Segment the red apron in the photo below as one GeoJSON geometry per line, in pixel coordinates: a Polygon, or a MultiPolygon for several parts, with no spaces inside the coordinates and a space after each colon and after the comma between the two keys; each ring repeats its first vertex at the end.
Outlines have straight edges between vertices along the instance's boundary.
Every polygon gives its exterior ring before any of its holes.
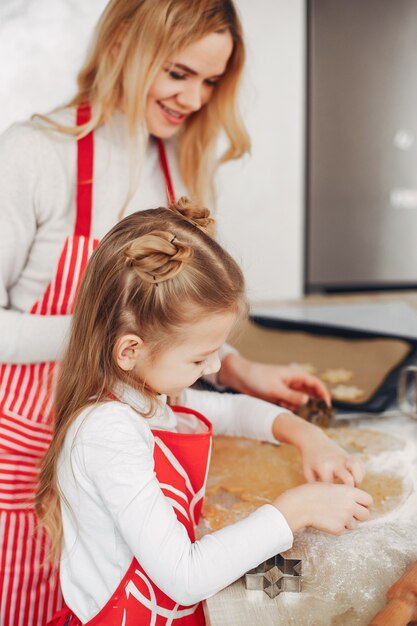
{"type": "MultiPolygon", "coordinates": [[[[52,432],[52,390],[58,371],[56,362],[16,365],[0,364],[0,626],[43,626],[62,605],[57,573],[53,572],[47,560],[49,542],[45,532],[37,528],[37,521],[33,508],[39,462],[49,446],[52,432]]],[[[79,284],[87,262],[99,240],[90,238],[92,207],[93,147],[93,133],[78,141],[77,197],[76,218],[74,234],[66,239],[54,277],[43,295],[31,308],[30,315],[66,315],[72,313],[79,284]]],[[[89,106],[80,106],[77,111],[77,124],[86,123],[90,116],[89,106]]],[[[173,193],[166,160],[162,164],[167,188],[173,193]]],[[[159,148],[164,153],[162,141],[159,148]]]]}
{"type": "MultiPolygon", "coordinates": [[[[210,457],[212,427],[209,421],[199,413],[183,407],[173,407],[176,412],[184,413],[197,417],[205,430],[198,433],[188,434],[154,430],[155,444],[154,450],[155,472],[163,492],[172,505],[179,521],[185,526],[191,541],[195,541],[194,528],[200,518],[210,457]]],[[[130,567],[112,596],[98,614],[83,625],[86,626],[205,626],[205,619],[201,602],[189,607],[180,605],[170,598],[154,584],[134,557],[130,567]]],[[[82,626],[81,622],[68,607],[59,612],[48,626],[82,626]]]]}

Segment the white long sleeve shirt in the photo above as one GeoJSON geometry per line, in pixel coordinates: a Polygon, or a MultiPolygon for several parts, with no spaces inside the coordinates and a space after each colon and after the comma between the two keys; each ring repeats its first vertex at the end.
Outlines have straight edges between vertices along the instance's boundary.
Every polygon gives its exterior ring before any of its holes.
{"type": "MultiPolygon", "coordinates": [[[[217,592],[269,557],[290,547],[293,539],[290,528],[281,513],[273,505],[264,505],[245,519],[194,542],[190,541],[183,525],[179,522],[171,505],[162,492],[155,476],[153,454],[154,440],[151,428],[176,430],[177,420],[174,412],[162,402],[155,416],[146,420],[136,412],[144,409],[143,397],[126,387],[118,397],[126,403],[110,402],[83,411],[69,429],[59,460],[58,479],[63,496],[61,501],[64,547],[60,565],[61,583],[65,601],[83,622],[88,621],[104,606],[120,582],[135,556],[156,585],[177,602],[184,605],[192,604],[217,592]]],[[[273,441],[272,422],[281,410],[275,406],[261,400],[232,394],[187,390],[182,403],[204,413],[212,422],[216,434],[239,435],[273,441]]]]}
{"type": "MultiPolygon", "coordinates": [[[[73,233],[75,221],[76,181],[76,141],[69,136],[28,123],[20,123],[14,125],[0,137],[0,362],[13,363],[56,361],[62,352],[70,322],[70,316],[32,316],[28,314],[32,306],[42,295],[53,276],[66,238],[73,233]]],[[[92,237],[100,239],[118,220],[119,213],[126,199],[129,186],[129,162],[128,137],[125,119],[121,114],[114,114],[111,123],[96,130],[94,134],[94,168],[92,237]]],[[[147,148],[137,188],[125,211],[125,215],[166,204],[165,180],[160,166],[156,144],[151,140],[147,148]]],[[[166,149],[175,191],[177,197],[187,193],[178,172],[174,143],[167,141],[166,149]]],[[[62,123],[75,126],[75,110],[68,109],[53,116],[62,123]]]]}

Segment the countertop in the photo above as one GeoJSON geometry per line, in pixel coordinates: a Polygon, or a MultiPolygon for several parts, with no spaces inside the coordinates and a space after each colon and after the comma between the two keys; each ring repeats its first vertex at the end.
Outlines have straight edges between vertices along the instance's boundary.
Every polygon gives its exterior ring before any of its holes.
{"type": "MultiPolygon", "coordinates": [[[[209,626],[366,626],[371,618],[385,603],[386,591],[402,574],[408,565],[417,559],[417,533],[415,527],[417,516],[417,420],[401,415],[395,405],[383,414],[348,421],[353,427],[387,433],[405,441],[406,451],[400,461],[410,483],[410,494],[398,509],[339,538],[321,535],[315,531],[303,531],[296,539],[294,547],[288,556],[297,557],[297,544],[299,550],[307,548],[317,556],[317,567],[309,570],[303,580],[303,591],[299,593],[286,592],[273,599],[258,591],[247,591],[241,579],[207,600],[205,604],[206,621],[209,626]]],[[[259,303],[260,307],[306,303],[310,304],[354,302],[399,301],[406,302],[417,310],[417,292],[384,293],[324,296],[309,296],[302,300],[281,302],[259,303]]],[[[389,464],[394,458],[385,460],[389,464]]]]}

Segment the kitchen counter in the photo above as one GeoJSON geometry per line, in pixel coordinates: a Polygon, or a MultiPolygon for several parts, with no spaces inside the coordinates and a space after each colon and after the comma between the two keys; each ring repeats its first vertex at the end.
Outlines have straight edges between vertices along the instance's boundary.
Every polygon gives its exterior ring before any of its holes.
{"type": "MultiPolygon", "coordinates": [[[[417,559],[417,535],[415,524],[417,517],[417,420],[401,415],[395,406],[383,414],[349,421],[349,425],[360,429],[375,430],[392,435],[404,441],[404,453],[396,459],[392,456],[381,460],[382,465],[401,464],[401,471],[409,482],[409,494],[397,509],[376,520],[362,524],[359,528],[340,537],[334,537],[312,530],[302,531],[297,535],[293,549],[286,555],[293,558],[302,557],[303,552],[309,555],[308,566],[304,568],[302,593],[284,593],[271,600],[263,591],[246,591],[242,578],[205,602],[207,626],[366,626],[373,615],[385,605],[385,593],[392,583],[400,577],[408,565],[417,559]]],[[[406,302],[417,310],[417,293],[413,292],[394,293],[324,296],[309,296],[302,301],[309,304],[367,302],[400,300],[406,302]]],[[[292,302],[268,303],[272,306],[296,303],[292,302]]],[[[267,303],[259,303],[263,308],[267,303]]]]}
{"type": "Polygon", "coordinates": [[[417,291],[403,291],[389,292],[387,291],[367,293],[341,294],[311,294],[299,299],[268,301],[258,301],[253,305],[273,308],[279,305],[306,304],[336,304],[360,302],[368,302],[366,303],[386,301],[389,302],[398,301],[405,302],[417,310],[417,291]]]}

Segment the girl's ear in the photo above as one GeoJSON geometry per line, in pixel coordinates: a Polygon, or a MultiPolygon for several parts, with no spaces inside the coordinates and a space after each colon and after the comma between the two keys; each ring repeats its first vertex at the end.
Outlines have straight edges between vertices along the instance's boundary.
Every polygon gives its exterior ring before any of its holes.
{"type": "Polygon", "coordinates": [[[120,338],[116,341],[114,352],[117,363],[122,370],[126,371],[130,371],[134,369],[137,363],[140,351],[143,345],[143,341],[139,336],[131,334],[120,336],[120,338]]]}

